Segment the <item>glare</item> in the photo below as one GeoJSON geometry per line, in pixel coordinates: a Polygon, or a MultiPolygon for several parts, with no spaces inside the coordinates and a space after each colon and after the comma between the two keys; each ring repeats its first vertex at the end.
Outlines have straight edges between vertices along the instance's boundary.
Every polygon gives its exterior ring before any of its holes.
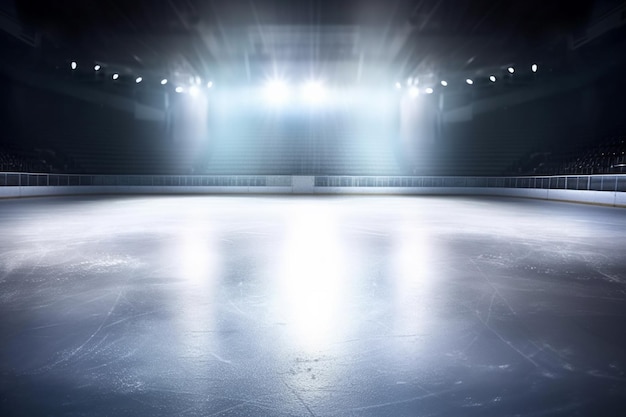
{"type": "Polygon", "coordinates": [[[212,88],[213,86],[213,82],[211,81],[210,80],[207,84],[207,88],[212,88]]]}
{"type": "Polygon", "coordinates": [[[319,81],[309,81],[304,84],[302,88],[302,92],[306,101],[313,103],[318,103],[322,101],[326,96],[326,90],[323,84],[319,81]]]}
{"type": "Polygon", "coordinates": [[[536,73],[538,69],[538,65],[536,64],[532,64],[531,69],[533,73],[536,73]]]}
{"type": "Polygon", "coordinates": [[[195,78],[195,84],[197,85],[199,85],[203,82],[202,81],[201,77],[197,76],[195,78]]]}
{"type": "Polygon", "coordinates": [[[407,86],[409,86],[413,85],[413,78],[411,77],[410,76],[407,80],[407,86]]]}
{"type": "Polygon", "coordinates": [[[161,85],[166,85],[168,82],[168,80],[166,79],[162,79],[161,81],[161,85]]]}
{"type": "Polygon", "coordinates": [[[140,76],[136,78],[135,82],[137,83],[141,83],[143,80],[144,79],[140,76]]]}
{"type": "Polygon", "coordinates": [[[434,92],[433,88],[429,87],[425,89],[425,93],[428,94],[432,94],[434,92]]]}
{"type": "Polygon", "coordinates": [[[265,94],[268,101],[273,104],[281,104],[287,101],[289,94],[289,89],[287,83],[281,80],[271,80],[266,83],[265,90],[265,94]]]}
{"type": "Polygon", "coordinates": [[[490,75],[489,79],[490,79],[491,82],[496,82],[497,79],[496,78],[494,75],[490,75]]]}
{"type": "Polygon", "coordinates": [[[178,85],[175,89],[176,93],[183,93],[184,90],[183,87],[179,86],[178,85]]]}
{"type": "Polygon", "coordinates": [[[194,85],[189,88],[189,93],[192,97],[196,97],[199,93],[199,91],[198,87],[194,85]]]}
{"type": "Polygon", "coordinates": [[[412,86],[409,91],[409,95],[413,98],[416,98],[419,94],[419,89],[417,87],[413,86],[412,86]]]}
{"type": "Polygon", "coordinates": [[[399,90],[400,88],[401,90],[402,86],[400,82],[396,82],[395,84],[395,88],[399,90]]]}
{"type": "Polygon", "coordinates": [[[287,322],[290,336],[304,351],[313,352],[326,348],[341,336],[340,330],[347,315],[344,307],[347,303],[345,297],[347,282],[347,249],[342,243],[336,227],[337,219],[333,212],[322,205],[309,206],[301,205],[286,219],[289,219],[284,246],[276,252],[281,255],[279,282],[276,294],[280,299],[281,321],[287,322]]]}
{"type": "Polygon", "coordinates": [[[447,81],[443,80],[442,79],[441,84],[443,87],[447,87],[448,85],[447,81]]]}
{"type": "Polygon", "coordinates": [[[468,85],[472,85],[474,83],[472,79],[468,78],[467,80],[466,78],[466,82],[468,85]]]}
{"type": "Polygon", "coordinates": [[[119,74],[118,73],[114,73],[112,76],[112,77],[113,80],[117,80],[119,78],[119,74]]]}
{"type": "Polygon", "coordinates": [[[515,72],[515,69],[512,67],[508,67],[508,71],[511,75],[512,74],[515,72]]]}
{"type": "Polygon", "coordinates": [[[102,67],[98,64],[97,63],[94,67],[94,68],[95,71],[99,71],[101,68],[102,67]]]}
{"type": "Polygon", "coordinates": [[[72,61],[71,64],[71,69],[74,70],[77,68],[77,63],[74,61],[72,61]]]}

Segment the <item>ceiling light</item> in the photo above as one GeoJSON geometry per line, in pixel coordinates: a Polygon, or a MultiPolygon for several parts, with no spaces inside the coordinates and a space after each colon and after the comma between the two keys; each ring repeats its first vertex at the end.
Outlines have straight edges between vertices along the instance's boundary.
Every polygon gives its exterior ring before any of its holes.
{"type": "Polygon", "coordinates": [[[468,78],[467,80],[466,78],[466,82],[468,85],[472,85],[473,84],[473,80],[468,78]]]}
{"type": "Polygon", "coordinates": [[[419,94],[419,89],[417,87],[413,86],[412,86],[409,91],[409,93],[412,98],[416,98],[419,94]]]}
{"type": "Polygon", "coordinates": [[[490,75],[489,79],[490,81],[495,83],[497,79],[495,76],[496,75],[490,75]]]}
{"type": "Polygon", "coordinates": [[[166,85],[168,82],[168,80],[164,78],[165,79],[162,79],[160,83],[162,84],[160,85],[166,85]]]}
{"type": "Polygon", "coordinates": [[[213,83],[214,82],[210,81],[208,82],[207,83],[207,88],[211,88],[213,87],[213,83]]]}
{"type": "Polygon", "coordinates": [[[512,74],[515,72],[515,69],[512,67],[508,67],[508,71],[511,75],[512,74]]]}
{"type": "Polygon", "coordinates": [[[114,73],[112,76],[112,77],[113,80],[117,80],[119,78],[119,74],[118,73],[114,73]]]}
{"type": "Polygon", "coordinates": [[[135,82],[137,83],[141,83],[143,79],[140,75],[139,77],[136,78],[135,82]]]}
{"type": "Polygon", "coordinates": [[[94,67],[94,68],[95,71],[99,71],[101,68],[102,67],[98,64],[97,63],[94,67]]]}
{"type": "Polygon", "coordinates": [[[400,82],[396,82],[395,84],[395,88],[399,90],[400,88],[401,90],[402,86],[400,82]]]}
{"type": "Polygon", "coordinates": [[[440,82],[442,86],[447,87],[448,85],[447,81],[443,80],[440,82]]]}
{"type": "Polygon", "coordinates": [[[433,88],[429,87],[425,89],[425,93],[428,94],[432,94],[434,92],[433,88]]]}
{"type": "Polygon", "coordinates": [[[74,61],[72,61],[70,67],[71,65],[71,69],[74,70],[77,68],[77,63],[74,61]]]}
{"type": "Polygon", "coordinates": [[[178,93],[182,93],[184,91],[183,87],[179,86],[177,86],[175,90],[177,94],[178,93]]]}
{"type": "Polygon", "coordinates": [[[533,65],[532,63],[531,69],[533,73],[536,73],[538,69],[538,66],[535,62],[533,65]]]}

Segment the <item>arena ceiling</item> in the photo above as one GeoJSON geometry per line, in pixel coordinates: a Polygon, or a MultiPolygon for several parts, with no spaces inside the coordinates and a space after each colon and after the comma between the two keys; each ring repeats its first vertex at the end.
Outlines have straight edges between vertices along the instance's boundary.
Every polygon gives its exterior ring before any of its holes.
{"type": "Polygon", "coordinates": [[[417,73],[463,71],[503,65],[524,59],[535,59],[561,52],[573,34],[587,23],[602,2],[561,0],[490,1],[484,0],[333,0],[259,0],[185,0],[181,1],[149,0],[14,0],[13,12],[22,26],[38,34],[40,41],[60,55],[73,59],[85,59],[147,71],[185,71],[200,73],[212,72],[253,79],[264,67],[284,63],[314,67],[340,62],[348,66],[350,75],[361,76],[370,68],[383,66],[395,76],[406,77],[417,73]]]}

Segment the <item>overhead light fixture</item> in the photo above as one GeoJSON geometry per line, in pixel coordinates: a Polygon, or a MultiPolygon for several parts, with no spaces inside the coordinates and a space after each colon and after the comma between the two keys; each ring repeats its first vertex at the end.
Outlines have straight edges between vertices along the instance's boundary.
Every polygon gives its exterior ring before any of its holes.
{"type": "Polygon", "coordinates": [[[326,89],[321,81],[316,81],[312,80],[306,82],[302,87],[302,93],[306,101],[310,103],[318,103],[323,101],[326,96],[326,89]]]}
{"type": "Polygon", "coordinates": [[[440,81],[442,82],[440,82],[443,87],[447,87],[448,85],[447,81],[443,80],[440,81]]]}
{"type": "Polygon", "coordinates": [[[166,85],[168,82],[169,81],[165,78],[161,80],[160,84],[162,85],[166,85]]]}
{"type": "Polygon", "coordinates": [[[96,64],[94,67],[94,71],[100,71],[101,67],[99,64],[96,64]]]}
{"type": "Polygon", "coordinates": [[[213,87],[213,83],[214,82],[210,81],[208,82],[207,83],[207,88],[211,88],[213,87]]]}
{"type": "Polygon", "coordinates": [[[429,87],[425,89],[425,93],[428,94],[432,94],[434,92],[433,88],[429,87]]]}
{"type": "Polygon", "coordinates": [[[77,68],[77,63],[76,61],[72,61],[70,65],[72,70],[76,70],[77,68]]]}
{"type": "Polygon", "coordinates": [[[419,94],[419,89],[417,87],[413,86],[412,86],[409,91],[409,95],[413,98],[416,98],[419,94]]]}
{"type": "Polygon", "coordinates": [[[178,85],[175,89],[176,93],[183,93],[184,90],[183,87],[179,86],[178,85]]]}
{"type": "Polygon", "coordinates": [[[197,86],[194,85],[189,88],[189,92],[190,96],[195,97],[199,94],[199,90],[197,86]]]}
{"type": "Polygon", "coordinates": [[[473,85],[473,83],[474,83],[472,79],[468,78],[467,80],[466,78],[466,83],[469,85],[473,85]]]}
{"type": "Polygon", "coordinates": [[[497,79],[495,75],[490,75],[489,80],[494,83],[495,83],[497,79]]]}
{"type": "Polygon", "coordinates": [[[119,78],[119,74],[118,73],[114,73],[112,76],[112,77],[113,80],[117,80],[119,78]]]}
{"type": "Polygon", "coordinates": [[[535,62],[533,65],[532,63],[531,69],[533,73],[536,73],[538,69],[538,66],[535,62]]]}
{"type": "Polygon", "coordinates": [[[141,83],[143,80],[144,79],[140,76],[136,78],[135,82],[137,83],[141,83]]]}
{"type": "Polygon", "coordinates": [[[508,69],[507,69],[510,74],[513,74],[515,71],[516,70],[512,67],[508,67],[508,69]]]}
{"type": "Polygon", "coordinates": [[[278,105],[282,104],[288,100],[289,96],[289,89],[287,84],[285,81],[278,79],[273,79],[266,82],[265,87],[265,94],[266,98],[270,103],[274,105],[278,105]]]}

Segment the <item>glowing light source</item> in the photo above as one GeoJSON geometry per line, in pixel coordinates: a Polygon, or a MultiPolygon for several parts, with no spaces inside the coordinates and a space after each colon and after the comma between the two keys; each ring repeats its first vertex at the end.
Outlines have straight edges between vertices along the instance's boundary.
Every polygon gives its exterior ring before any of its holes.
{"type": "Polygon", "coordinates": [[[135,82],[137,83],[141,83],[143,80],[144,79],[140,76],[136,78],[135,82]]]}
{"type": "Polygon", "coordinates": [[[508,69],[507,69],[510,74],[513,74],[515,71],[516,70],[512,67],[508,67],[508,69]]]}
{"type": "Polygon", "coordinates": [[[318,103],[324,100],[326,96],[326,90],[322,82],[318,81],[307,81],[302,87],[302,92],[306,101],[313,103],[318,103]]]}
{"type": "Polygon", "coordinates": [[[267,82],[265,86],[265,95],[268,101],[272,104],[278,105],[286,102],[289,96],[289,90],[288,86],[286,82],[282,80],[275,79],[267,82]]]}
{"type": "Polygon", "coordinates": [[[102,67],[98,64],[97,63],[94,67],[94,71],[99,71],[101,68],[102,67]]]}
{"type": "Polygon", "coordinates": [[[492,82],[496,82],[497,78],[496,79],[495,75],[490,75],[489,80],[492,82]]]}
{"type": "Polygon", "coordinates": [[[473,83],[474,83],[472,79],[468,78],[467,80],[466,78],[466,83],[469,85],[473,85],[473,83]]]}
{"type": "Polygon", "coordinates": [[[409,91],[409,95],[413,98],[416,98],[419,94],[419,89],[417,87],[413,86],[412,86],[409,91]]]}
{"type": "Polygon", "coordinates": [[[448,85],[447,81],[443,80],[440,81],[442,82],[440,82],[443,87],[447,87],[448,85]]]}
{"type": "Polygon", "coordinates": [[[434,92],[433,88],[429,87],[425,89],[425,93],[428,94],[432,94],[434,92]]]}
{"type": "Polygon", "coordinates": [[[119,74],[118,73],[114,73],[112,76],[112,77],[113,80],[117,80],[119,78],[119,74]]]}
{"type": "Polygon", "coordinates": [[[175,89],[176,93],[183,93],[184,90],[183,87],[179,86],[178,85],[175,89]]]}
{"type": "Polygon", "coordinates": [[[211,88],[213,87],[213,83],[214,82],[210,81],[208,82],[207,83],[207,88],[211,88]]]}
{"type": "Polygon", "coordinates": [[[77,62],[73,61],[72,61],[70,65],[72,70],[76,70],[77,68],[77,62]]]}
{"type": "Polygon", "coordinates": [[[400,82],[396,82],[395,84],[395,88],[399,90],[400,88],[401,90],[402,86],[400,82]]]}
{"type": "Polygon", "coordinates": [[[532,63],[531,69],[533,73],[536,73],[538,69],[538,66],[535,62],[533,65],[532,63]]]}
{"type": "Polygon", "coordinates": [[[160,83],[162,84],[160,85],[166,85],[168,82],[168,80],[164,78],[165,79],[162,79],[160,83]]]}
{"type": "Polygon", "coordinates": [[[198,87],[194,85],[189,88],[189,93],[192,97],[196,97],[199,93],[199,91],[198,87]]]}

